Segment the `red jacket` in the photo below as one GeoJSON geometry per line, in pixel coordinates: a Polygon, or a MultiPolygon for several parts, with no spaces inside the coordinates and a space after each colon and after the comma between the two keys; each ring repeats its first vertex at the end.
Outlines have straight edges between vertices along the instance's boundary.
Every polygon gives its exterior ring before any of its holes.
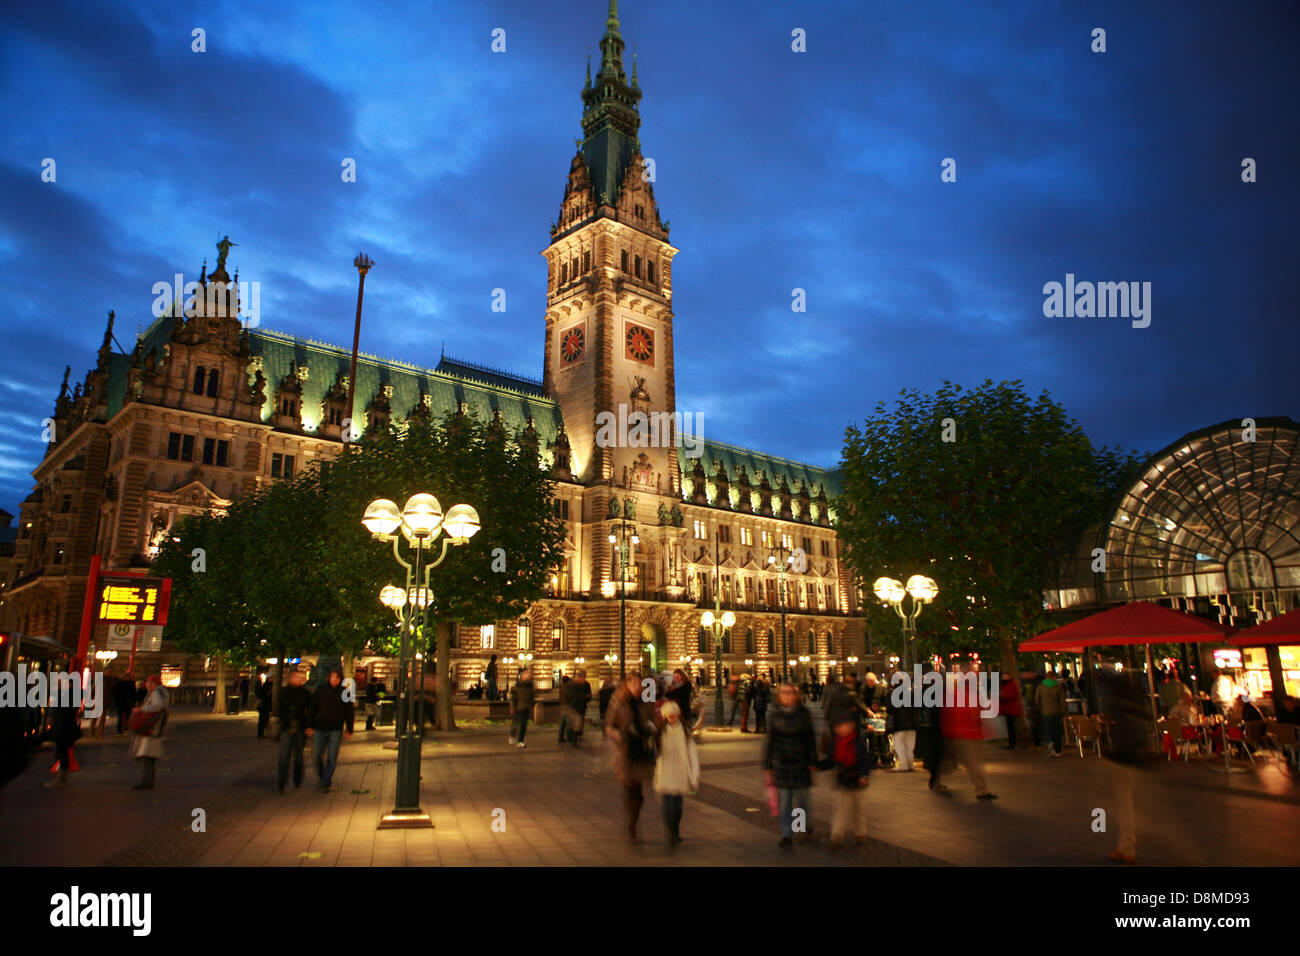
{"type": "Polygon", "coordinates": [[[948,738],[981,740],[984,736],[980,709],[977,702],[961,706],[944,706],[941,713],[941,727],[943,736],[948,738]]]}
{"type": "Polygon", "coordinates": [[[1017,682],[1013,679],[1004,679],[1001,685],[1000,692],[1000,715],[1009,716],[1021,716],[1023,712],[1022,700],[1017,682]]]}

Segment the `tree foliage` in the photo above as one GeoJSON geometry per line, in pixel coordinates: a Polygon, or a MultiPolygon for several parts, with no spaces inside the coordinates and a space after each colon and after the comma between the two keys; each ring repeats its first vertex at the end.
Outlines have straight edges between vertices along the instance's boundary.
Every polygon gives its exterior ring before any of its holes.
{"type": "Polygon", "coordinates": [[[1046,628],[1042,597],[1045,560],[1074,542],[1087,523],[1097,521],[1138,459],[1115,449],[1095,449],[1076,422],[1044,392],[1036,400],[1025,393],[1021,382],[985,383],[972,391],[947,381],[932,395],[905,389],[890,410],[882,402],[861,428],[847,428],[843,456],[844,493],[837,502],[837,531],[846,549],[848,561],[867,591],[867,624],[878,645],[901,647],[901,627],[892,609],[881,607],[869,592],[874,579],[886,575],[904,582],[916,572],[934,578],[940,588],[937,600],[923,610],[917,621],[918,652],[923,655],[968,651],[1000,656],[1009,667],[1012,643],[1046,628]]]}
{"type": "MultiPolygon", "coordinates": [[[[156,560],[155,569],[174,578],[169,639],[193,652],[272,656],[283,650],[330,655],[394,650],[397,627],[393,614],[379,603],[378,593],[385,584],[405,585],[405,573],[392,556],[391,546],[373,541],[360,522],[367,505],[376,498],[392,498],[400,508],[413,493],[435,494],[445,511],[457,502],[472,505],[480,514],[482,530],[464,546],[449,548],[445,561],[431,573],[430,635],[437,619],[472,625],[514,618],[543,595],[547,579],[563,557],[564,525],[551,511],[553,480],[539,465],[535,447],[508,440],[503,428],[460,413],[435,421],[412,420],[299,475],[237,499],[225,516],[201,515],[181,520],[156,560]],[[193,549],[204,549],[206,570],[194,570],[193,549]]],[[[441,538],[423,560],[436,559],[441,552],[441,538]]]]}

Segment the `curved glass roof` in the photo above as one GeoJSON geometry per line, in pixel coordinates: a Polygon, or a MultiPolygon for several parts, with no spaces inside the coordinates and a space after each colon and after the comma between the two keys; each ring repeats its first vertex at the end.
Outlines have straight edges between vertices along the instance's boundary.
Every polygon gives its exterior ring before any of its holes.
{"type": "Polygon", "coordinates": [[[1105,600],[1117,601],[1200,596],[1300,588],[1300,425],[1288,418],[1258,419],[1251,435],[1240,421],[1226,422],[1184,437],[1150,459],[1143,475],[1123,493],[1107,527],[1103,527],[1106,557],[1105,600]]]}

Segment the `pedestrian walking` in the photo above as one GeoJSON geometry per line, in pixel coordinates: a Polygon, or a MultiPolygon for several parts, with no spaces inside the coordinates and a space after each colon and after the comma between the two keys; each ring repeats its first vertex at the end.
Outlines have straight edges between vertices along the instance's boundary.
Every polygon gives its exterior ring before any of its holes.
{"type": "Polygon", "coordinates": [[[1066,699],[1064,684],[1052,672],[1048,672],[1039,685],[1035,697],[1036,705],[1041,717],[1050,757],[1061,757],[1062,753],[1066,699]]]}
{"type": "Polygon", "coordinates": [[[777,789],[778,817],[781,835],[780,846],[791,846],[795,832],[809,833],[809,790],[812,784],[812,771],[817,767],[818,759],[812,715],[802,702],[795,684],[785,682],[778,689],[777,706],[769,716],[769,731],[762,760],[768,785],[777,789]]]}
{"type": "Polygon", "coordinates": [[[767,733],[767,713],[771,698],[771,688],[764,678],[760,677],[755,681],[753,703],[755,715],[755,733],[767,733]]]}
{"type": "Polygon", "coordinates": [[[511,724],[509,744],[521,749],[526,747],[525,738],[530,713],[534,703],[534,685],[530,667],[521,671],[515,684],[511,689],[509,696],[511,724]]]}
{"type": "MultiPolygon", "coordinates": [[[[974,693],[963,693],[947,700],[942,710],[941,723],[945,752],[943,771],[950,769],[958,762],[964,767],[975,790],[977,800],[996,800],[996,794],[992,793],[987,784],[981,748],[984,735],[981,722],[981,711],[974,693]]],[[[962,664],[963,675],[972,672],[969,661],[962,664]]],[[[944,689],[946,694],[953,693],[951,678],[944,689]]],[[[933,789],[943,792],[948,789],[939,782],[933,789]]]]}
{"type": "Polygon", "coordinates": [[[743,674],[740,679],[737,690],[737,698],[739,702],[741,715],[740,726],[741,733],[748,733],[748,719],[751,706],[753,691],[753,678],[748,674],[743,674]]]}
{"type": "MultiPolygon", "coordinates": [[[[578,670],[566,688],[563,704],[568,716],[568,728],[569,742],[576,747],[581,746],[585,722],[585,711],[592,697],[590,685],[587,680],[585,670],[578,670]]],[[[561,743],[565,742],[562,738],[561,743]]]]}
{"type": "Polygon", "coordinates": [[[637,672],[629,672],[611,698],[605,730],[613,745],[615,774],[622,787],[626,815],[628,839],[634,844],[637,839],[637,823],[644,800],[643,784],[652,778],[655,760],[654,744],[656,731],[651,709],[640,697],[641,678],[637,672]]]}
{"type": "Polygon", "coordinates": [[[918,709],[914,705],[910,688],[900,684],[886,699],[886,735],[892,735],[893,749],[897,757],[897,764],[888,772],[913,772],[918,728],[918,709]]]}
{"type": "Polygon", "coordinates": [[[850,829],[859,844],[866,844],[866,819],[867,811],[866,800],[870,769],[870,755],[864,740],[853,721],[847,717],[834,726],[830,751],[820,765],[822,769],[835,770],[836,807],[832,821],[830,846],[836,850],[848,836],[850,829]]]}
{"type": "Polygon", "coordinates": [[[366,681],[364,692],[364,698],[366,717],[365,731],[372,731],[375,727],[379,714],[379,701],[387,696],[386,686],[383,681],[373,678],[366,681]]]}
{"type": "Polygon", "coordinates": [[[146,678],[144,687],[145,695],[144,701],[133,709],[128,725],[133,734],[128,756],[142,762],[142,780],[132,789],[145,790],[154,788],[157,762],[164,755],[163,738],[169,711],[170,701],[159,675],[151,675],[146,678]]]}
{"type": "Polygon", "coordinates": [[[486,689],[487,699],[490,701],[496,701],[498,696],[497,679],[497,654],[492,654],[484,673],[484,678],[486,682],[486,689]]]}
{"type": "Polygon", "coordinates": [[[279,704],[276,715],[277,725],[274,738],[278,744],[277,777],[277,791],[284,794],[291,767],[295,790],[301,786],[304,775],[303,758],[312,694],[305,686],[306,674],[296,666],[288,675],[288,684],[281,689],[279,704]]]}
{"type": "Polygon", "coordinates": [[[1030,735],[1030,744],[1033,749],[1041,749],[1043,737],[1042,718],[1037,706],[1036,695],[1041,677],[1033,672],[1027,670],[1022,672],[1022,695],[1024,712],[1030,735]]]}
{"type": "Polygon", "coordinates": [[[658,733],[658,759],[654,767],[653,790],[661,797],[663,816],[669,835],[669,843],[674,847],[681,843],[680,826],[684,805],[684,796],[698,791],[700,770],[696,743],[686,729],[679,704],[671,699],[664,702],[660,711],[662,721],[658,733]]]}
{"type": "MultiPolygon", "coordinates": [[[[72,751],[76,741],[81,737],[79,706],[68,703],[59,704],[52,700],[51,709],[53,718],[52,739],[55,745],[56,761],[51,769],[56,771],[56,777],[45,784],[46,787],[62,787],[67,785],[69,773],[73,764],[72,751]]],[[[52,697],[55,691],[51,688],[52,697]]]]}
{"type": "Polygon", "coordinates": [[[136,704],[136,687],[133,675],[128,672],[118,682],[114,689],[114,694],[113,698],[118,717],[118,727],[117,732],[120,737],[125,732],[133,710],[136,704]]]}
{"type": "Polygon", "coordinates": [[[312,695],[308,708],[305,734],[312,739],[321,793],[329,793],[341,743],[344,737],[351,738],[354,725],[354,703],[344,700],[341,671],[332,668],[326,681],[320,685],[312,695]]]}
{"type": "Polygon", "coordinates": [[[258,703],[257,710],[258,714],[257,733],[258,739],[264,739],[271,715],[273,703],[273,684],[269,675],[263,673],[261,680],[255,690],[255,694],[258,703]]]}
{"type": "Polygon", "coordinates": [[[999,699],[1000,714],[1005,719],[1008,741],[1006,749],[1014,750],[1016,746],[1016,734],[1018,721],[1023,715],[1020,690],[1016,680],[1011,675],[1002,675],[1002,680],[999,692],[999,699]]]}
{"type": "Polygon", "coordinates": [[[1111,745],[1104,754],[1111,763],[1112,786],[1116,803],[1117,845],[1107,857],[1112,861],[1130,864],[1136,863],[1137,830],[1139,823],[1135,799],[1147,744],[1149,705],[1146,690],[1141,683],[1138,671],[1131,669],[1117,671],[1113,660],[1101,653],[1095,656],[1098,666],[1094,672],[1098,706],[1113,722],[1111,729],[1111,745]]]}

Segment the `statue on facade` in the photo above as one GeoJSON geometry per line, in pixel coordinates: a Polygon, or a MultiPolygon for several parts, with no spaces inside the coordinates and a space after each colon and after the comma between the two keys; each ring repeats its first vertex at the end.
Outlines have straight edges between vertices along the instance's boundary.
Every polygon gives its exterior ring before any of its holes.
{"type": "Polygon", "coordinates": [[[624,499],[624,509],[623,516],[627,519],[636,519],[636,503],[634,498],[629,496],[628,498],[624,499]]]}
{"type": "Polygon", "coordinates": [[[620,517],[620,504],[618,498],[612,495],[609,500],[608,518],[612,519],[620,517]]]}
{"type": "Polygon", "coordinates": [[[671,510],[671,519],[673,527],[682,527],[684,516],[679,506],[675,503],[671,510]]]}
{"type": "Polygon", "coordinates": [[[671,516],[669,510],[665,504],[661,503],[658,509],[658,522],[660,526],[668,526],[671,521],[671,516]]]}

